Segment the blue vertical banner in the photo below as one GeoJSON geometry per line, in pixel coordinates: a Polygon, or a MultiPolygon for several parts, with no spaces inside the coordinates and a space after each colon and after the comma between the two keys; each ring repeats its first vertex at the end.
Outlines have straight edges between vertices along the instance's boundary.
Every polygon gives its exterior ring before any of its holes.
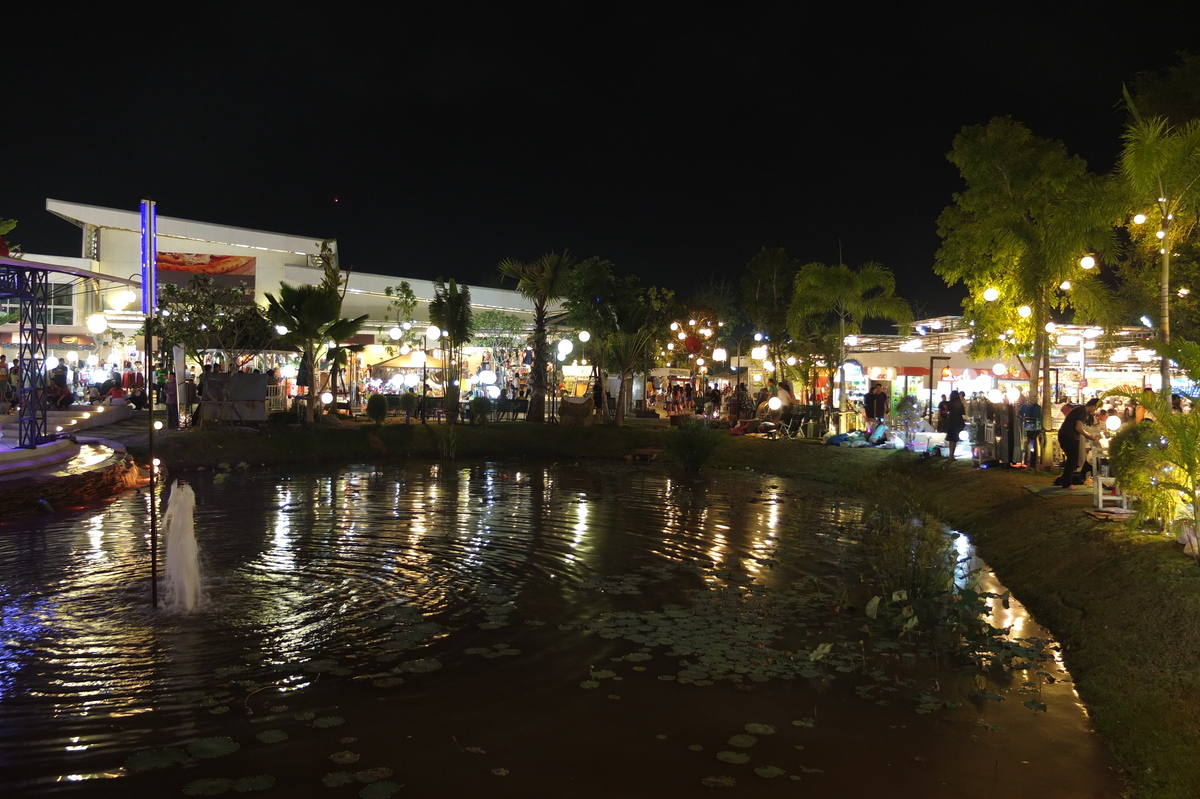
{"type": "Polygon", "coordinates": [[[141,204],[142,282],[142,307],[144,316],[153,316],[157,314],[157,276],[156,203],[151,200],[142,200],[141,204]]]}

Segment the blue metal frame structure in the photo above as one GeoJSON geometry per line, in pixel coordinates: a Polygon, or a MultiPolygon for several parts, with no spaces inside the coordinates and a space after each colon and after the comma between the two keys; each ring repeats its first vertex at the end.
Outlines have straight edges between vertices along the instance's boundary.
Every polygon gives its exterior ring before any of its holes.
{"type": "Polygon", "coordinates": [[[32,449],[48,440],[45,401],[45,357],[47,341],[47,309],[49,298],[49,286],[48,273],[43,269],[14,264],[10,261],[0,265],[0,297],[19,299],[19,337],[16,380],[14,386],[19,399],[18,430],[18,448],[32,449]]]}

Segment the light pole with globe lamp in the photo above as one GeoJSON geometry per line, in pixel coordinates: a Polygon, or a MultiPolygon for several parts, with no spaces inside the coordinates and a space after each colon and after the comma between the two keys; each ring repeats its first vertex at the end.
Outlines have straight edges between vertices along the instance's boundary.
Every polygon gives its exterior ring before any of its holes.
{"type": "Polygon", "coordinates": [[[422,424],[427,424],[428,406],[428,349],[429,341],[437,342],[441,338],[442,332],[437,326],[430,324],[422,336],[422,348],[420,352],[419,359],[422,365],[422,392],[420,402],[420,415],[422,424]]]}

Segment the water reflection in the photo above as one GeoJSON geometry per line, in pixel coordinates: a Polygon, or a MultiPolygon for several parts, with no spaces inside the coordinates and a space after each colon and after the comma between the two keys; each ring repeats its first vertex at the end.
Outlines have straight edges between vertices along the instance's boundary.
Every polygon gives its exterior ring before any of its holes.
{"type": "MultiPolygon", "coordinates": [[[[40,792],[87,775],[112,775],[134,750],[231,732],[244,712],[236,692],[280,685],[303,697],[319,689],[341,715],[366,714],[381,700],[356,693],[358,685],[405,674],[404,702],[418,703],[434,678],[402,671],[412,660],[444,666],[430,719],[441,718],[451,697],[468,697],[474,714],[503,697],[541,695],[549,685],[575,692],[548,705],[539,724],[553,728],[576,697],[578,681],[609,657],[616,637],[589,625],[617,614],[650,612],[660,621],[708,598],[732,609],[751,608],[752,622],[740,635],[768,659],[786,657],[776,637],[805,652],[825,633],[819,623],[786,625],[809,599],[794,586],[834,586],[855,556],[858,505],[850,499],[814,495],[777,478],[737,475],[681,481],[650,470],[611,466],[581,468],[480,464],[345,468],[325,473],[288,475],[250,470],[190,481],[197,498],[195,526],[207,576],[203,606],[191,616],[149,610],[148,495],[129,493],[101,510],[51,517],[42,531],[19,524],[4,527],[0,547],[0,747],[5,783],[40,792]],[[486,671],[469,664],[499,654],[520,659],[520,670],[505,672],[492,658],[486,671]],[[507,681],[494,695],[481,692],[501,675],[507,681]]],[[[512,707],[485,724],[477,718],[469,726],[512,733],[512,707]]],[[[782,691],[794,703],[805,684],[764,680],[759,688],[782,691]]],[[[1019,627],[1025,619],[997,613],[997,621],[1019,627]]],[[[708,696],[750,697],[713,686],[708,696]]],[[[668,657],[658,671],[674,672],[680,657],[668,657]]],[[[1087,736],[1086,725],[1078,720],[1071,734],[1087,736]]],[[[856,712],[872,707],[849,695],[856,712]]],[[[760,709],[778,711],[780,698],[760,709]]],[[[811,708],[817,692],[801,697],[811,708]]],[[[619,693],[636,692],[631,680],[619,693]]]]}

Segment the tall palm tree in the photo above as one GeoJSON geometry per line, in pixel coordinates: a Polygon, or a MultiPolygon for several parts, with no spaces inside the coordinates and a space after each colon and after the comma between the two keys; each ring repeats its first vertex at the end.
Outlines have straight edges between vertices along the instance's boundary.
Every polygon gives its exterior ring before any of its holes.
{"type": "Polygon", "coordinates": [[[906,327],[912,320],[912,311],[907,302],[895,295],[895,277],[889,269],[876,263],[868,263],[856,270],[841,263],[835,266],[813,263],[802,267],[795,277],[792,296],[787,313],[788,326],[795,338],[814,327],[829,330],[830,317],[840,343],[839,357],[840,411],[846,408],[845,383],[845,339],[847,335],[858,333],[865,319],[887,319],[906,327]]]}
{"type": "MultiPolygon", "coordinates": [[[[1163,345],[1170,345],[1170,270],[1172,249],[1188,236],[1200,206],[1200,120],[1192,120],[1180,126],[1172,126],[1162,117],[1141,117],[1127,91],[1126,103],[1133,117],[1123,136],[1125,142],[1120,161],[1120,171],[1129,186],[1135,206],[1153,207],[1158,218],[1157,239],[1154,244],[1160,255],[1160,306],[1159,333],[1163,345]]],[[[1159,360],[1163,393],[1170,393],[1170,361],[1165,355],[1159,360]]]]}
{"type": "Polygon", "coordinates": [[[531,395],[526,419],[531,422],[543,423],[545,419],[545,400],[547,380],[546,370],[548,359],[546,320],[549,303],[563,299],[569,274],[575,261],[565,249],[562,254],[548,253],[532,263],[527,263],[506,259],[499,264],[498,269],[502,277],[514,279],[521,294],[533,302],[535,329],[532,340],[534,360],[531,372],[531,395]]]}
{"type": "Polygon", "coordinates": [[[309,379],[308,394],[306,406],[306,420],[310,423],[314,421],[317,353],[319,347],[330,341],[336,344],[354,336],[369,316],[364,315],[352,320],[340,317],[342,300],[338,293],[324,286],[307,284],[295,286],[281,282],[278,298],[267,292],[268,316],[273,322],[287,330],[280,336],[284,343],[299,348],[309,379]]]}
{"type": "Polygon", "coordinates": [[[430,321],[444,331],[450,366],[446,371],[446,383],[447,413],[453,421],[457,416],[457,403],[460,392],[459,385],[461,379],[462,347],[472,339],[473,330],[470,292],[467,286],[460,286],[451,278],[448,287],[440,276],[434,283],[434,297],[428,306],[430,321]]]}

